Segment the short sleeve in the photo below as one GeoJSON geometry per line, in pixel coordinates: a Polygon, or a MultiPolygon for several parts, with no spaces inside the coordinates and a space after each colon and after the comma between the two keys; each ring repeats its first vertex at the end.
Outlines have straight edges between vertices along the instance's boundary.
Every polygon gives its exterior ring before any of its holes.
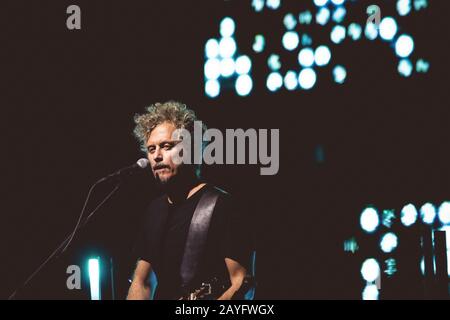
{"type": "Polygon", "coordinates": [[[218,203],[218,212],[221,216],[222,227],[221,230],[220,244],[222,255],[226,258],[230,258],[238,262],[248,270],[249,272],[251,264],[251,256],[254,248],[253,241],[253,231],[250,226],[249,216],[248,212],[238,200],[229,195],[225,195],[218,203]]]}
{"type": "Polygon", "coordinates": [[[150,204],[141,220],[141,226],[135,241],[134,250],[134,254],[137,260],[141,259],[150,263],[154,266],[158,263],[157,259],[158,259],[161,234],[162,226],[164,225],[167,214],[167,204],[163,197],[155,200],[150,204]]]}

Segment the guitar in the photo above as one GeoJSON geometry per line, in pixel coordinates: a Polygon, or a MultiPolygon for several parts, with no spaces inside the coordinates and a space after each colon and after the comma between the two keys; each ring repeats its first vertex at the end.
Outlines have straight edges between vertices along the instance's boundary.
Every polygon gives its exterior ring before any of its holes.
{"type": "Polygon", "coordinates": [[[202,282],[200,286],[191,288],[192,289],[184,290],[186,292],[177,300],[212,300],[216,299],[226,290],[228,286],[225,282],[220,280],[216,277],[213,278],[206,282],[202,282]]]}
{"type": "MultiPolygon", "coordinates": [[[[214,300],[220,297],[226,290],[230,286],[230,282],[221,280],[216,277],[214,277],[207,282],[203,282],[200,286],[191,288],[191,290],[185,290],[186,293],[181,296],[178,300],[214,300]]],[[[239,290],[233,295],[233,300],[243,300],[248,298],[246,296],[249,291],[253,290],[254,291],[256,287],[256,282],[254,277],[250,276],[246,276],[239,290]]]]}

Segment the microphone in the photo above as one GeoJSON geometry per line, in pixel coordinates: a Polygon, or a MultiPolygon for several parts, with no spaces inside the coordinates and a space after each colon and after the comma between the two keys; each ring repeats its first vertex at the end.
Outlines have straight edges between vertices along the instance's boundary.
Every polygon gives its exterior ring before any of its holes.
{"type": "Polygon", "coordinates": [[[137,161],[137,162],[130,166],[126,167],[123,168],[117,171],[102,178],[98,181],[98,183],[114,178],[119,178],[119,179],[125,176],[129,176],[132,175],[141,169],[142,169],[146,168],[149,164],[149,162],[146,158],[142,158],[137,161]]]}

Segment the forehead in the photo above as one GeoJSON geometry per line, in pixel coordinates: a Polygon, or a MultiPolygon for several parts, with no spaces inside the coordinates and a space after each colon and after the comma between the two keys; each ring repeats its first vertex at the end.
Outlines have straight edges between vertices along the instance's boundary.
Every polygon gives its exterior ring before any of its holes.
{"type": "Polygon", "coordinates": [[[164,122],[156,126],[151,132],[149,136],[147,141],[147,145],[157,144],[163,141],[167,141],[172,139],[172,134],[176,129],[175,125],[172,123],[168,122],[164,122]]]}

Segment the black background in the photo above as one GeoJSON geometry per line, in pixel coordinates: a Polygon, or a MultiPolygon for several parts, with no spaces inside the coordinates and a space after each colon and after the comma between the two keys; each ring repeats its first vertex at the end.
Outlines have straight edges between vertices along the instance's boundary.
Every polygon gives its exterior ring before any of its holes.
{"type": "MultiPolygon", "coordinates": [[[[332,51],[334,60],[347,66],[347,82],[342,87],[333,83],[330,69],[318,71],[318,81],[313,90],[271,93],[265,88],[265,76],[269,73],[264,55],[258,56],[250,50],[254,33],[265,33],[280,41],[283,28],[282,18],[289,8],[313,7],[308,1],[299,5],[288,1],[280,12],[259,16],[252,12],[249,1],[9,1],[2,10],[3,56],[5,132],[4,207],[2,214],[1,297],[6,298],[44,259],[74,227],[89,186],[100,177],[132,163],[142,155],[133,136],[133,115],[151,103],[173,99],[187,103],[210,128],[280,128],[280,170],[276,176],[259,176],[259,166],[230,165],[207,168],[206,175],[211,181],[239,196],[251,211],[257,250],[258,298],[359,298],[361,289],[358,270],[343,253],[343,240],[353,234],[362,208],[371,202],[382,208],[399,208],[409,201],[419,205],[427,201],[438,203],[449,198],[449,144],[448,27],[446,1],[430,1],[428,9],[399,19],[402,30],[413,35],[415,40],[413,59],[423,58],[431,62],[430,72],[403,79],[396,70],[397,62],[393,49],[379,41],[346,42],[332,51]],[[254,90],[248,98],[237,97],[231,90],[212,100],[204,96],[203,85],[204,44],[207,38],[218,37],[219,22],[226,14],[235,18],[239,52],[253,56],[254,90]],[[82,13],[82,30],[71,31],[66,28],[66,7],[71,4],[80,5],[82,13]],[[314,151],[319,144],[324,147],[325,163],[315,162],[314,151]]],[[[139,214],[156,192],[148,175],[125,184],[77,237],[69,254],[46,267],[18,297],[33,298],[86,298],[86,292],[70,292],[64,289],[67,265],[81,262],[89,253],[102,252],[117,259],[119,298],[126,292],[126,278],[133,268],[129,253],[139,224],[139,214]]],[[[350,16],[356,21],[364,21],[367,2],[360,1],[350,16]]],[[[316,26],[311,33],[316,44],[324,41],[329,33],[316,26]]],[[[105,186],[95,193],[93,203],[110,190],[105,186]]],[[[392,0],[386,11],[392,14],[395,4],[392,0]]],[[[279,50],[274,44],[268,40],[268,50],[279,50]]]]}

